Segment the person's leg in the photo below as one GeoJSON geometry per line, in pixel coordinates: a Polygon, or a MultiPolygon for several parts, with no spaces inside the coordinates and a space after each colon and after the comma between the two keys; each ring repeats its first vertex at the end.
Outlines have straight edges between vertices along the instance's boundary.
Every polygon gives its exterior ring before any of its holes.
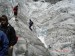
{"type": "Polygon", "coordinates": [[[8,52],[8,56],[12,56],[13,50],[13,48],[9,48],[8,52]]]}
{"type": "Polygon", "coordinates": [[[15,21],[18,21],[17,14],[17,12],[14,12],[15,21]]]}
{"type": "Polygon", "coordinates": [[[14,15],[16,19],[17,17],[17,12],[14,12],[14,15]]]}
{"type": "Polygon", "coordinates": [[[29,28],[32,32],[31,26],[30,24],[29,28]]]}

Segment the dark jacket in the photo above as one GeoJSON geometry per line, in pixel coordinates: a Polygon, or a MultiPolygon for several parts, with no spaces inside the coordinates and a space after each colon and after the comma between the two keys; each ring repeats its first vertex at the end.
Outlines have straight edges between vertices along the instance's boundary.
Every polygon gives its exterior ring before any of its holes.
{"type": "Polygon", "coordinates": [[[4,56],[8,49],[8,46],[9,42],[5,33],[1,31],[0,32],[0,56],[4,56]]]}
{"type": "Polygon", "coordinates": [[[30,19],[29,25],[32,26],[33,24],[32,20],[30,19]]]}
{"type": "Polygon", "coordinates": [[[10,25],[9,25],[5,28],[1,26],[0,25],[0,30],[1,30],[5,33],[6,33],[7,36],[9,41],[9,46],[11,46],[15,45],[17,41],[16,34],[14,28],[10,25]]]}
{"type": "Polygon", "coordinates": [[[30,18],[29,25],[29,29],[32,31],[31,25],[32,27],[33,23],[30,18]]]}

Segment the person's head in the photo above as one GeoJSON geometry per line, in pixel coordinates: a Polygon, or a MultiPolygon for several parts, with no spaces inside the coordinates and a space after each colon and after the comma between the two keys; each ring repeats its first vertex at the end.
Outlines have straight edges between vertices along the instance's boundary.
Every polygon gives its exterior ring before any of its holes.
{"type": "Polygon", "coordinates": [[[30,21],[32,20],[30,19],[29,19],[30,21]]]}
{"type": "Polygon", "coordinates": [[[15,6],[18,7],[18,6],[19,5],[15,6]]]}
{"type": "Polygon", "coordinates": [[[1,20],[1,25],[3,26],[7,26],[8,24],[8,19],[6,15],[2,15],[1,20]]]}
{"type": "Polygon", "coordinates": [[[18,5],[16,5],[16,8],[18,8],[18,5]]]}

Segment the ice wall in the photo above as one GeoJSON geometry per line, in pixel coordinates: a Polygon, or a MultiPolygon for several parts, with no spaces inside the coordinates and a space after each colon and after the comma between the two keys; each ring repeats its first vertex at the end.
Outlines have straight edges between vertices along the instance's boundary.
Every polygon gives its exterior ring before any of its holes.
{"type": "MultiPolygon", "coordinates": [[[[53,4],[51,5],[50,3],[44,2],[39,2],[41,1],[36,2],[28,3],[27,7],[28,13],[26,14],[27,16],[27,18],[31,18],[33,20],[35,28],[36,28],[37,35],[40,37],[41,36],[45,37],[45,42],[48,47],[49,53],[50,51],[51,56],[73,56],[75,55],[74,52],[74,47],[75,39],[74,41],[75,37],[74,35],[75,31],[74,29],[75,25],[75,18],[74,20],[75,16],[75,7],[74,0],[64,0],[62,1],[55,3],[57,4],[53,4]]],[[[23,15],[25,15],[24,13],[23,15]]]]}
{"type": "MultiPolygon", "coordinates": [[[[24,1],[20,1],[22,2],[18,1],[20,5],[19,4],[19,9],[18,14],[19,12],[18,16],[17,20],[18,19],[17,23],[14,19],[14,16],[13,18],[9,20],[10,24],[12,24],[12,27],[13,25],[15,29],[18,36],[19,36],[19,40],[17,44],[15,45],[14,49],[13,56],[25,56],[23,55],[28,56],[50,56],[50,52],[49,54],[48,49],[46,49],[43,43],[39,40],[35,29],[36,29],[35,25],[34,23],[33,30],[34,31],[30,31],[29,26],[28,22],[29,24],[29,19],[31,19],[30,15],[28,14],[30,14],[29,11],[30,10],[28,6],[31,6],[27,4],[31,3],[30,2],[26,4],[24,4],[24,1]]],[[[32,18],[32,20],[33,20],[33,19],[32,18]]]]}
{"type": "Polygon", "coordinates": [[[7,16],[9,20],[12,16],[13,18],[13,9],[12,11],[13,6],[11,5],[13,5],[12,0],[0,0],[0,16],[4,14],[7,15],[7,16]]]}
{"type": "Polygon", "coordinates": [[[14,26],[18,36],[19,36],[19,40],[15,47],[14,48],[14,56],[25,56],[23,55],[30,56],[75,56],[75,50],[74,52],[75,46],[74,48],[75,39],[74,41],[75,37],[75,28],[74,30],[75,26],[75,1],[73,0],[66,0],[60,1],[55,4],[51,4],[47,2],[43,2],[39,1],[35,2],[32,1],[30,2],[26,0],[21,0],[23,1],[17,0],[16,1],[16,3],[19,3],[18,19],[17,17],[18,21],[16,23],[13,17],[9,22],[12,23],[13,27],[14,26]],[[28,27],[28,24],[30,18],[34,23],[33,27],[33,31],[30,31],[28,27]],[[48,49],[46,49],[43,44],[44,42],[44,45],[45,43],[48,49]],[[38,39],[43,39],[43,43],[42,42],[38,39]],[[42,37],[44,38],[39,38],[42,37]]]}
{"type": "MultiPolygon", "coordinates": [[[[35,28],[32,30],[34,31],[30,31],[28,22],[30,18],[28,15],[28,9],[26,1],[27,0],[21,0],[23,1],[17,0],[10,0],[10,2],[6,1],[2,1],[4,2],[1,1],[1,3],[0,2],[1,5],[3,9],[9,9],[7,10],[9,11],[2,10],[1,7],[0,8],[1,10],[0,10],[2,14],[0,15],[5,14],[7,15],[9,19],[8,13],[7,14],[5,13],[8,12],[13,16],[11,18],[10,16],[9,22],[14,28],[16,31],[16,33],[18,37],[18,41],[16,45],[14,47],[13,52],[13,56],[50,56],[50,54],[46,48],[45,48],[43,43],[38,39],[36,32],[36,30],[34,30],[35,28]],[[19,9],[18,14],[18,18],[16,18],[17,19],[19,20],[17,21],[15,21],[15,19],[14,15],[13,14],[13,7],[17,5],[19,2],[19,9]],[[7,8],[5,7],[3,7],[3,5],[6,6],[6,3],[10,3],[7,5],[7,8]],[[2,2],[3,3],[5,4],[1,4],[2,2]],[[12,10],[9,10],[10,8],[12,10]],[[2,11],[6,11],[4,12],[2,11]],[[12,11],[12,15],[11,13],[12,11]]],[[[27,1],[30,2],[28,0],[27,1]]]]}

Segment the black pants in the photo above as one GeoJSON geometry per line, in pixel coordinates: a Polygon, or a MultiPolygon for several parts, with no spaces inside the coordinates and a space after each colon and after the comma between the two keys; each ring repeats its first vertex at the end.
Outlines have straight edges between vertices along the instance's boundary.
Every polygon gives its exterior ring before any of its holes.
{"type": "Polygon", "coordinates": [[[33,24],[31,24],[30,23],[29,28],[32,32],[31,26],[32,27],[33,24]]]}
{"type": "Polygon", "coordinates": [[[31,26],[29,26],[29,28],[32,32],[31,26]]]}
{"type": "Polygon", "coordinates": [[[7,53],[6,56],[12,56],[13,50],[13,48],[9,49],[11,48],[9,48],[7,53]]]}

